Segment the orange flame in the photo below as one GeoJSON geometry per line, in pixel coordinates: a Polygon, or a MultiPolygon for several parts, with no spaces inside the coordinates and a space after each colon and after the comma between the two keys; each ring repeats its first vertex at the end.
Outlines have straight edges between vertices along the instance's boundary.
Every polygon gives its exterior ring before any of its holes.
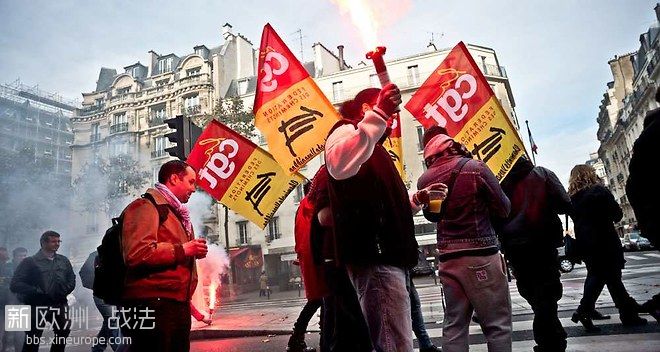
{"type": "Polygon", "coordinates": [[[217,289],[219,285],[219,282],[213,279],[209,286],[209,309],[214,309],[216,304],[216,299],[217,289]]]}
{"type": "Polygon", "coordinates": [[[365,47],[371,49],[375,48],[378,44],[378,29],[379,25],[374,10],[368,5],[366,0],[330,0],[338,6],[342,14],[349,14],[352,22],[357,27],[365,47]]]}
{"type": "Polygon", "coordinates": [[[381,36],[381,30],[385,27],[393,24],[400,18],[406,14],[412,5],[412,0],[329,0],[336,5],[337,5],[342,15],[347,15],[358,31],[366,50],[372,50],[378,46],[383,44],[381,36]]]}

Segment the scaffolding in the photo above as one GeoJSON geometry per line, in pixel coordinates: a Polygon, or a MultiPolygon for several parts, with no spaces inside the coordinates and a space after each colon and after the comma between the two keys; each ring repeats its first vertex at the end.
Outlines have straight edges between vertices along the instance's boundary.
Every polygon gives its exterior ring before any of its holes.
{"type": "Polygon", "coordinates": [[[7,84],[0,84],[0,137],[0,149],[17,152],[22,149],[31,148],[35,154],[35,158],[47,160],[53,164],[54,175],[70,177],[71,165],[71,146],[73,142],[73,136],[70,119],[78,104],[72,100],[66,100],[56,93],[50,93],[40,90],[38,86],[28,86],[18,80],[7,84]]]}

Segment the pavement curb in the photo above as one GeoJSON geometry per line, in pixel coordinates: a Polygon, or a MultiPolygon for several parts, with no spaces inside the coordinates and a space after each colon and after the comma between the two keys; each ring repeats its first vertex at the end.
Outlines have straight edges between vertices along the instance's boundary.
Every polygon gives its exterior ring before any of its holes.
{"type": "Polygon", "coordinates": [[[259,336],[278,335],[291,335],[292,330],[253,330],[228,330],[206,329],[200,329],[196,330],[191,330],[190,336],[190,340],[220,339],[229,338],[238,338],[259,336]]]}

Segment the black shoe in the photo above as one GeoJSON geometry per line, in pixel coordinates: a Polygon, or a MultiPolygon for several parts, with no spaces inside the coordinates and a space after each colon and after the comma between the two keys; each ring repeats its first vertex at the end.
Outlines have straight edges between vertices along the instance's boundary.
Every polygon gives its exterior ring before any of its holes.
{"type": "Polygon", "coordinates": [[[294,329],[294,331],[290,337],[289,342],[288,340],[286,351],[289,352],[316,352],[315,348],[307,346],[304,340],[304,333],[297,333],[294,329]]]}
{"type": "Polygon", "coordinates": [[[593,320],[606,320],[611,319],[611,316],[609,315],[604,315],[596,310],[594,309],[589,315],[589,317],[593,320]]]}
{"type": "Polygon", "coordinates": [[[420,348],[419,352],[442,352],[441,348],[434,345],[431,346],[427,348],[420,348]]]}
{"type": "Polygon", "coordinates": [[[600,331],[600,328],[596,327],[593,323],[590,317],[587,315],[578,311],[577,311],[573,313],[571,320],[575,323],[580,322],[584,327],[587,332],[595,332],[600,331]]]}
{"type": "Polygon", "coordinates": [[[639,317],[636,313],[634,314],[627,314],[625,315],[621,314],[620,317],[621,321],[624,326],[628,326],[628,327],[645,325],[647,324],[647,320],[643,318],[639,317]]]}

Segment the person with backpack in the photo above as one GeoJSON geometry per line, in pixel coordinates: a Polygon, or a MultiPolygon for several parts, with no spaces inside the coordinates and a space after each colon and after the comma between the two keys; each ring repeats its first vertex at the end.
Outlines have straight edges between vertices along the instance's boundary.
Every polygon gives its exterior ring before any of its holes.
{"type": "Polygon", "coordinates": [[[16,294],[21,304],[31,305],[31,330],[26,333],[26,337],[23,347],[23,352],[38,352],[40,341],[46,321],[53,323],[54,338],[50,352],[65,351],[66,340],[70,332],[70,321],[68,314],[67,296],[74,290],[76,282],[72,266],[68,258],[56,253],[62,241],[59,233],[50,230],[43,233],[40,239],[41,249],[35,255],[25,258],[16,269],[9,289],[16,294]]]}
{"type": "Polygon", "coordinates": [[[511,212],[508,218],[496,221],[496,228],[506,257],[513,269],[519,293],[530,305],[534,313],[533,331],[536,344],[534,352],[553,351],[561,352],[566,350],[566,341],[567,335],[558,317],[558,302],[562,297],[563,289],[560,279],[559,262],[557,248],[561,246],[563,241],[563,227],[558,214],[570,214],[572,207],[568,194],[555,174],[550,170],[540,166],[535,166],[525,157],[520,157],[501,184],[504,191],[511,201],[511,212]]]}
{"type": "MultiPolygon", "coordinates": [[[[102,299],[94,295],[93,299],[96,307],[103,319],[102,325],[97,335],[97,340],[90,350],[93,352],[103,352],[109,344],[113,351],[118,351],[120,347],[119,343],[121,336],[119,327],[110,327],[109,322],[111,318],[116,319],[114,313],[117,310],[115,306],[108,304],[102,299]]],[[[94,250],[88,257],[81,268],[79,274],[83,288],[93,289],[95,274],[95,268],[98,261],[98,252],[94,250]]]]}
{"type": "Polygon", "coordinates": [[[196,173],[192,167],[180,160],[173,160],[161,165],[155,187],[148,189],[144,196],[133,201],[122,213],[121,243],[123,259],[126,268],[121,303],[121,312],[145,322],[132,329],[124,324],[122,328],[122,334],[131,338],[131,351],[141,351],[186,352],[190,350],[190,339],[191,319],[190,301],[196,287],[197,279],[195,260],[206,256],[208,250],[205,239],[195,239],[189,210],[185,205],[196,188],[196,173]]]}

